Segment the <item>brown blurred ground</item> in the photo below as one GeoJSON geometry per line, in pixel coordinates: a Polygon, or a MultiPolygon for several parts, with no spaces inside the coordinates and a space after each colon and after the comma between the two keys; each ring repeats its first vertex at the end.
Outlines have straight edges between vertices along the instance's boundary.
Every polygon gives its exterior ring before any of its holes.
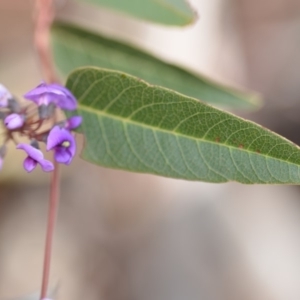
{"type": "MultiPolygon", "coordinates": [[[[244,186],[236,184],[217,185],[194,183],[103,169],[78,160],[74,165],[64,169],[61,201],[52,270],[52,284],[59,287],[59,299],[69,300],[135,300],[192,300],[196,299],[211,300],[296,300],[300,299],[299,220],[299,192],[292,187],[244,186]]],[[[280,130],[286,130],[286,136],[297,131],[300,91],[297,82],[300,72],[298,48],[299,8],[298,1],[260,1],[256,0],[198,1],[194,2],[202,18],[194,27],[179,30],[156,27],[112,15],[105,11],[98,15],[68,1],[58,1],[62,18],[79,18],[88,25],[100,28],[107,33],[125,37],[172,61],[203,71],[218,78],[243,84],[265,94],[267,106],[260,112],[248,116],[267,126],[280,130]],[[285,117],[290,111],[294,117],[285,117]]],[[[40,283],[49,176],[38,172],[28,175],[21,168],[22,157],[16,157],[17,153],[13,149],[0,177],[0,296],[3,299],[37,291],[40,283]]],[[[0,80],[19,96],[41,81],[32,43],[31,1],[20,0],[16,1],[2,0],[0,4],[0,80]]]]}

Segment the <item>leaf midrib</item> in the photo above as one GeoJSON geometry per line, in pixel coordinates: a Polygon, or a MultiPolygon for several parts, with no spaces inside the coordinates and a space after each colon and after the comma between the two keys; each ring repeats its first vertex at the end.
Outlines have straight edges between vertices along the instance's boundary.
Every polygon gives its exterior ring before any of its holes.
{"type": "Polygon", "coordinates": [[[262,153],[257,153],[253,151],[243,148],[234,147],[231,145],[226,144],[222,143],[217,143],[210,140],[206,140],[202,138],[190,136],[191,135],[185,135],[176,131],[169,131],[165,129],[159,127],[147,125],[147,124],[137,122],[131,119],[126,118],[122,118],[116,115],[105,113],[101,111],[93,109],[80,103],[79,104],[79,109],[86,111],[93,114],[97,114],[97,115],[111,118],[122,122],[123,123],[129,123],[138,126],[146,128],[151,130],[155,129],[155,130],[181,137],[186,138],[190,138],[204,143],[213,144],[214,146],[230,148],[231,149],[237,150],[241,152],[245,152],[252,155],[257,155],[266,159],[270,158],[275,159],[282,162],[299,167],[299,165],[295,163],[262,153]]]}

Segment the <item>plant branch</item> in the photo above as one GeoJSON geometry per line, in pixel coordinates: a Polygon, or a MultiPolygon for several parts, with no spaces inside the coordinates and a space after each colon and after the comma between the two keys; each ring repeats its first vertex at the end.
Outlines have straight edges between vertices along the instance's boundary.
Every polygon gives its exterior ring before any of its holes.
{"type": "MultiPolygon", "coordinates": [[[[34,43],[39,57],[41,70],[47,83],[58,82],[55,73],[50,48],[50,29],[54,18],[55,12],[53,2],[53,0],[35,0],[35,20],[34,43]]],[[[49,282],[52,251],[53,238],[59,202],[59,186],[60,182],[59,177],[59,167],[57,162],[53,159],[54,163],[54,170],[52,174],[51,181],[47,228],[45,248],[42,284],[41,291],[41,299],[46,298],[49,282]]],[[[56,122],[55,116],[53,122],[56,122]]]]}
{"type": "Polygon", "coordinates": [[[39,56],[42,72],[46,81],[50,83],[53,82],[57,82],[57,80],[54,69],[50,48],[50,29],[54,18],[55,12],[53,2],[53,0],[35,0],[35,22],[34,43],[39,56]]]}

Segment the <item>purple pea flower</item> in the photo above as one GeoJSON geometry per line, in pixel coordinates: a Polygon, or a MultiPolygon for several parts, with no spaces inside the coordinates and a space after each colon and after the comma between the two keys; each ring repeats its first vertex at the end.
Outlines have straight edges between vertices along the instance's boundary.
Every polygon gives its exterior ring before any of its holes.
{"type": "Polygon", "coordinates": [[[0,108],[4,108],[8,106],[8,100],[12,98],[12,96],[8,90],[7,91],[6,87],[1,84],[0,85],[0,108]]]}
{"type": "Polygon", "coordinates": [[[24,168],[28,173],[34,170],[38,163],[40,164],[43,171],[48,172],[54,170],[54,166],[53,166],[52,162],[49,161],[45,159],[43,153],[38,149],[32,146],[32,145],[22,143],[17,145],[17,149],[21,149],[25,151],[28,155],[25,159],[23,165],[24,168]]]}
{"type": "Polygon", "coordinates": [[[34,102],[39,106],[49,106],[50,103],[52,103],[64,110],[75,110],[77,106],[77,102],[76,99],[70,91],[66,88],[58,84],[47,84],[43,82],[35,88],[24,95],[25,98],[34,102]]]}
{"type": "Polygon", "coordinates": [[[72,130],[78,127],[79,127],[82,122],[82,117],[80,116],[73,116],[71,117],[65,121],[65,123],[64,127],[69,130],[72,130]]]}
{"type": "Polygon", "coordinates": [[[5,118],[4,123],[7,129],[12,130],[20,128],[24,125],[25,119],[24,115],[16,114],[18,113],[12,113],[14,114],[10,114],[5,118]]]}
{"type": "Polygon", "coordinates": [[[46,149],[48,151],[53,149],[55,151],[54,156],[55,160],[60,163],[62,163],[68,165],[70,164],[75,154],[76,150],[76,145],[74,136],[68,130],[64,128],[60,128],[59,126],[54,126],[51,130],[48,136],[46,149]]]}

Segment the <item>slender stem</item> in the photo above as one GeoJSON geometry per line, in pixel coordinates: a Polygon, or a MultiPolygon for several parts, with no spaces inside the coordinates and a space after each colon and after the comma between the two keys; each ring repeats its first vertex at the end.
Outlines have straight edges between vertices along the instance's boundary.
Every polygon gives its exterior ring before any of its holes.
{"type": "MultiPolygon", "coordinates": [[[[47,82],[58,82],[55,73],[50,50],[50,28],[54,18],[55,13],[54,9],[53,0],[35,0],[35,22],[34,43],[38,54],[43,75],[47,82]]],[[[59,166],[54,159],[54,170],[52,174],[51,183],[49,204],[48,219],[45,248],[44,261],[41,295],[41,299],[46,298],[48,288],[50,273],[52,246],[54,232],[58,207],[59,201],[59,166]]],[[[55,116],[53,121],[55,123],[55,116]]]]}
{"type": "Polygon", "coordinates": [[[57,81],[52,60],[51,52],[50,47],[50,28],[54,18],[55,13],[54,9],[53,0],[35,0],[35,16],[36,24],[35,22],[34,43],[39,56],[41,68],[45,78],[49,82],[53,82],[57,81]]]}
{"type": "Polygon", "coordinates": [[[50,195],[49,204],[48,219],[45,248],[44,258],[43,275],[41,293],[41,299],[45,298],[47,297],[47,293],[49,281],[52,251],[52,245],[55,226],[57,215],[59,200],[59,185],[60,181],[59,177],[59,167],[58,163],[54,160],[54,170],[52,174],[51,182],[50,195]]]}

